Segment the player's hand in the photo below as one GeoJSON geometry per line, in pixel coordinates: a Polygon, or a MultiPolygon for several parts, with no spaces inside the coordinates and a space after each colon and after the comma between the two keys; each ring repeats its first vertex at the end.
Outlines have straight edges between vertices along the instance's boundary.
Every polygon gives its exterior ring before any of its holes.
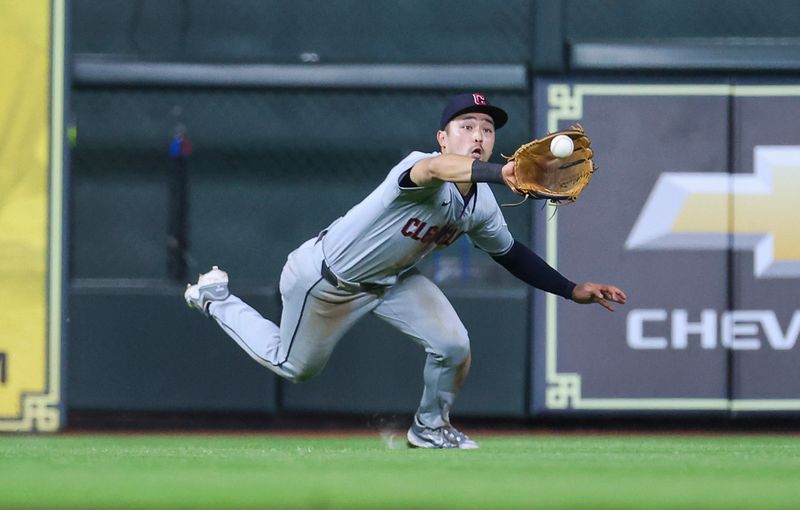
{"type": "Polygon", "coordinates": [[[514,169],[515,167],[515,161],[510,159],[503,167],[501,171],[503,179],[508,187],[513,191],[518,194],[524,194],[518,191],[516,178],[514,169]]]}
{"type": "Polygon", "coordinates": [[[572,293],[572,300],[581,304],[586,304],[597,303],[610,311],[614,311],[614,307],[609,302],[621,304],[626,304],[627,298],[624,292],[615,286],[611,285],[588,282],[577,284],[572,293]]]}

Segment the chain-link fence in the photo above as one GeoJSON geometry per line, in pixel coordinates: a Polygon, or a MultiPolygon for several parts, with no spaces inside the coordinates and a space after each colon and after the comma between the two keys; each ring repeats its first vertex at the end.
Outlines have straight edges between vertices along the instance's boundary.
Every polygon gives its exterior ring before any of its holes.
{"type": "Polygon", "coordinates": [[[481,0],[295,0],[186,0],[167,2],[156,0],[72,0],[72,15],[74,27],[73,51],[83,54],[96,53],[126,55],[143,60],[208,62],[337,63],[516,63],[530,60],[533,36],[531,28],[534,0],[505,0],[490,4],[481,0]]]}
{"type": "MultiPolygon", "coordinates": [[[[439,116],[448,95],[457,90],[417,91],[282,89],[267,90],[207,89],[144,89],[84,87],[73,92],[72,109],[77,135],[72,154],[72,277],[81,278],[165,279],[174,276],[170,229],[174,229],[176,173],[187,171],[188,200],[185,204],[188,252],[187,269],[191,275],[216,263],[225,266],[241,281],[254,285],[274,285],[288,253],[357,203],[382,180],[390,168],[412,150],[438,150],[435,138],[439,116]],[[184,159],[170,157],[170,143],[179,131],[191,141],[191,154],[184,159]]],[[[465,238],[450,249],[433,255],[424,270],[443,283],[509,285],[513,280],[487,258],[469,247],[465,238]]],[[[498,161],[531,135],[530,99],[525,91],[489,93],[490,100],[511,112],[509,123],[500,132],[494,158],[498,161]]],[[[529,206],[504,210],[513,231],[521,239],[529,238],[529,206]]],[[[515,196],[497,186],[496,193],[501,202],[515,201],[515,196]]]]}

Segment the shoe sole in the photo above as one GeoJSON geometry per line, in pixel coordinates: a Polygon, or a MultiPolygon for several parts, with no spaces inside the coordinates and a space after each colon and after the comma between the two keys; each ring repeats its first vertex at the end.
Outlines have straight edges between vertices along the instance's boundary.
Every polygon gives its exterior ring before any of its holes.
{"type": "Polygon", "coordinates": [[[407,434],[407,440],[409,448],[426,448],[424,449],[441,448],[434,445],[423,441],[409,431],[407,434]]]}
{"type": "Polygon", "coordinates": [[[434,445],[419,438],[409,430],[407,434],[407,443],[410,448],[441,449],[478,449],[481,447],[471,439],[469,443],[465,443],[453,448],[445,448],[434,445]]]}
{"type": "Polygon", "coordinates": [[[458,449],[458,447],[450,447],[438,446],[432,443],[426,441],[420,438],[410,430],[409,430],[407,434],[407,442],[409,447],[412,448],[437,449],[458,449]]]}

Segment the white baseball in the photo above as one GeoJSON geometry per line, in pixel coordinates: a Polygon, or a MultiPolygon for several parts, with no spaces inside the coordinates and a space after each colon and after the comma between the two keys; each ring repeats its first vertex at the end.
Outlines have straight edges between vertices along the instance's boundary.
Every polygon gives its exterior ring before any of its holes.
{"type": "Polygon", "coordinates": [[[574,149],[574,144],[571,138],[566,135],[559,135],[551,139],[550,150],[553,155],[558,158],[563,158],[571,155],[574,149]]]}

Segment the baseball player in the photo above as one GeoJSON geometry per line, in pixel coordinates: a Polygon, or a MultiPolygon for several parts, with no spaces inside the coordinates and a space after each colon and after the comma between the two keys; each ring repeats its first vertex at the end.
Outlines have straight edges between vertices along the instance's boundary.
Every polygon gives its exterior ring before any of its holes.
{"type": "Polygon", "coordinates": [[[424,390],[407,436],[410,447],[478,449],[477,443],[451,425],[449,413],[471,364],[469,335],[446,296],[434,283],[414,268],[431,251],[447,247],[463,234],[518,278],[537,288],[579,303],[597,303],[613,312],[612,303],[625,303],[626,295],[616,286],[587,282],[575,285],[511,235],[488,182],[504,184],[514,189],[514,161],[501,165],[488,162],[494,148],[496,131],[506,123],[508,115],[477,92],[453,96],[444,108],[436,137],[441,152],[412,152],[391,169],[381,184],[343,216],[289,254],[279,281],[283,310],[279,325],[261,316],[257,311],[229,292],[227,273],[215,266],[185,290],[185,302],[215,320],[224,331],[257,362],[282,377],[294,382],[309,380],[323,369],[339,339],[366,314],[372,313],[405,333],[425,349],[424,390]]]}

